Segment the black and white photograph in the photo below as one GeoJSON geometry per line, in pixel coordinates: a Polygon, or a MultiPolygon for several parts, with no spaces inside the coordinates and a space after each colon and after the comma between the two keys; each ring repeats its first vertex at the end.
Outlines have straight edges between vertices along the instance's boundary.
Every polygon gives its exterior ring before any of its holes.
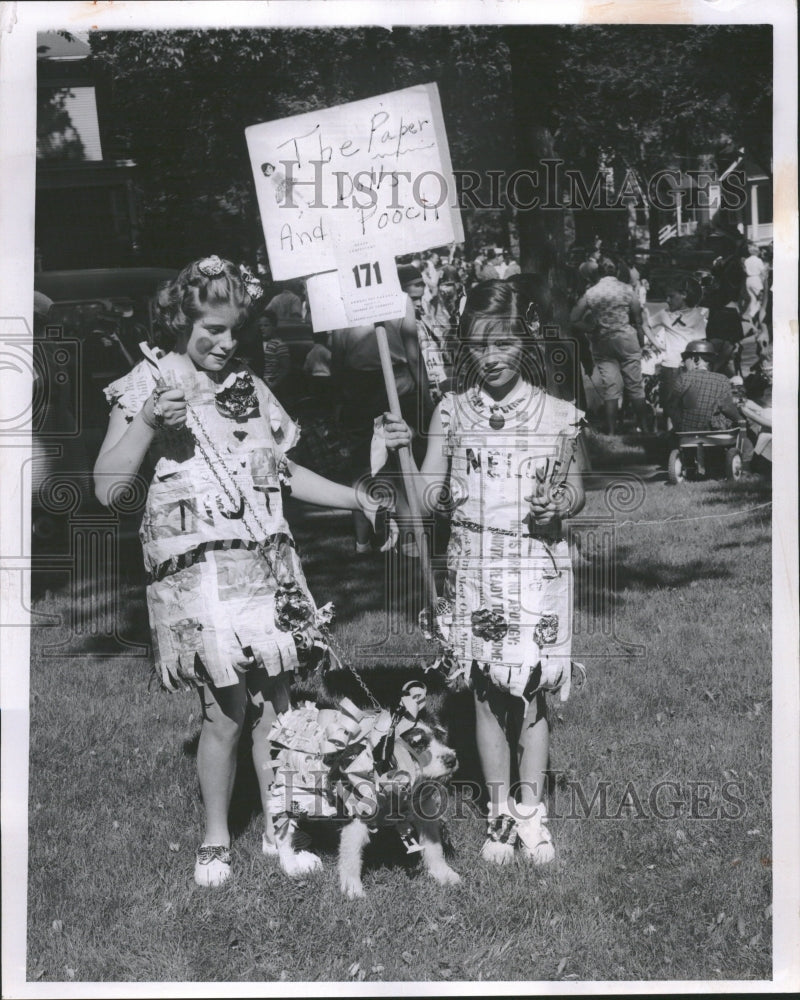
{"type": "Polygon", "coordinates": [[[3,3],[0,7],[0,462],[3,997],[322,996],[766,993],[800,990],[800,650],[798,646],[797,367],[797,10],[792,1],[343,3],[3,3]]]}

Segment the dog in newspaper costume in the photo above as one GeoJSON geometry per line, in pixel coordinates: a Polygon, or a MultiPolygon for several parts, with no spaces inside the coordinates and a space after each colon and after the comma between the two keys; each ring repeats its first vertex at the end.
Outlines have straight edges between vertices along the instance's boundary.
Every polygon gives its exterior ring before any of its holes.
{"type": "Polygon", "coordinates": [[[363,896],[361,876],[363,850],[375,829],[388,826],[395,827],[409,851],[420,851],[426,871],[440,884],[456,884],[460,878],[444,859],[442,815],[446,793],[443,788],[458,767],[456,753],[444,743],[444,733],[422,718],[426,695],[425,685],[412,681],[404,687],[397,709],[360,709],[345,697],[335,709],[319,708],[310,701],[279,716],[267,737],[271,745],[275,777],[269,809],[274,824],[277,853],[282,870],[290,876],[304,875],[322,865],[317,855],[297,849],[297,820],[335,820],[342,823],[338,861],[341,891],[350,898],[363,896]]]}

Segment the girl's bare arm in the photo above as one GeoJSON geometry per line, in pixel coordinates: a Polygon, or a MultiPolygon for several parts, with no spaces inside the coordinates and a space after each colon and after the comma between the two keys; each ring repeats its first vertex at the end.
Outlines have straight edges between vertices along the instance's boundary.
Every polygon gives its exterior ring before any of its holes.
{"type": "Polygon", "coordinates": [[[351,487],[331,481],[308,469],[293,462],[289,461],[291,494],[295,498],[307,503],[324,507],[347,510],[357,510],[361,509],[356,490],[351,487]]]}
{"type": "MultiPolygon", "coordinates": [[[[415,486],[423,509],[429,512],[437,509],[437,499],[448,479],[449,461],[444,448],[445,434],[441,419],[440,406],[436,406],[428,430],[428,447],[421,469],[417,469],[412,455],[411,461],[415,486]]],[[[384,429],[387,447],[392,451],[403,445],[410,445],[412,437],[411,431],[405,421],[390,414],[384,414],[384,429]]]]}
{"type": "Polygon", "coordinates": [[[155,424],[149,426],[141,410],[129,424],[120,408],[115,407],[111,410],[106,434],[94,467],[94,479],[95,495],[101,504],[108,505],[114,492],[117,488],[131,483],[136,476],[154,436],[155,424]]]}
{"type": "MultiPolygon", "coordinates": [[[[368,518],[375,529],[378,510],[378,503],[365,488],[351,487],[331,481],[304,467],[290,461],[288,463],[291,480],[290,484],[293,497],[307,503],[330,508],[348,510],[361,510],[368,518]]],[[[385,551],[393,547],[397,540],[398,530],[396,522],[392,517],[389,521],[388,537],[380,551],[385,551]]]]}
{"type": "MultiPolygon", "coordinates": [[[[95,494],[100,503],[107,506],[115,490],[121,486],[129,485],[134,479],[152,442],[157,425],[154,410],[156,399],[152,393],[130,423],[119,407],[112,407],[107,432],[94,467],[95,494]]],[[[183,426],[186,420],[186,405],[183,390],[176,388],[158,392],[162,426],[176,428],[183,426]]]]}

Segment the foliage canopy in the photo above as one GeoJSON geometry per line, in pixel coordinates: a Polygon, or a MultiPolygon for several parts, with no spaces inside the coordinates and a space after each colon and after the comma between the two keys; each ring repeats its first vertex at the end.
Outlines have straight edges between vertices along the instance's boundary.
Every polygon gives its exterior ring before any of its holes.
{"type": "MultiPolygon", "coordinates": [[[[483,172],[520,166],[518,150],[535,159],[536,147],[519,139],[527,123],[548,131],[548,146],[575,168],[594,170],[601,151],[609,162],[644,173],[670,165],[695,168],[698,156],[727,145],[727,157],[740,144],[767,170],[771,159],[772,42],[771,26],[609,26],[483,26],[396,28],[259,29],[97,32],[90,37],[95,67],[105,87],[112,133],[105,141],[116,156],[131,156],[140,164],[143,252],[152,264],[173,264],[211,249],[237,257],[252,256],[261,239],[243,130],[249,125],[435,80],[439,84],[454,169],[483,172]]],[[[504,236],[503,212],[469,209],[465,221],[475,243],[504,236]]]]}

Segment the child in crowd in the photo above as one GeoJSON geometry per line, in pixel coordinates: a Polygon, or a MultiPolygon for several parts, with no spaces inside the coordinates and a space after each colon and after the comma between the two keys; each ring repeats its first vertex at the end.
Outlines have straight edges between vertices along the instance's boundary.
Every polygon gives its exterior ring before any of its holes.
{"type": "MultiPolygon", "coordinates": [[[[511,283],[489,279],[470,289],[459,327],[456,392],[446,393],[434,412],[428,433],[430,442],[417,482],[423,508],[446,508],[451,518],[447,584],[437,610],[436,630],[446,646],[452,678],[461,677],[474,688],[477,746],[490,798],[487,835],[481,856],[495,864],[511,861],[516,844],[537,865],[554,858],[543,794],[550,745],[544,691],[560,689],[565,699],[571,680],[571,561],[562,521],[582,510],[585,495],[574,461],[582,415],[573,404],[545,394],[534,341],[540,325],[534,304],[511,283]],[[513,763],[518,765],[519,783],[512,785],[513,763]]],[[[410,443],[412,432],[403,421],[386,414],[383,431],[388,449],[410,443]]]]}
{"type": "Polygon", "coordinates": [[[407,294],[414,308],[419,355],[422,363],[418,379],[423,414],[429,417],[433,407],[439,400],[450,375],[449,352],[449,337],[452,325],[451,313],[441,298],[438,288],[431,294],[426,287],[423,277],[417,269],[410,265],[399,265],[398,275],[402,290],[407,294]]]}
{"type": "Polygon", "coordinates": [[[333,406],[331,362],[332,357],[329,345],[329,335],[326,331],[313,334],[313,345],[304,359],[303,370],[307,383],[317,404],[327,415],[331,414],[333,406]]]}
{"type": "Polygon", "coordinates": [[[601,256],[596,269],[589,267],[581,272],[591,283],[570,312],[570,321],[574,330],[588,335],[594,367],[594,382],[602,399],[607,434],[615,435],[620,402],[626,395],[630,402],[642,430],[650,430],[651,412],[646,400],[641,366],[642,350],[646,340],[652,340],[649,330],[644,328],[639,300],[631,286],[618,277],[619,265],[610,258],[601,256]]]}
{"type": "Polygon", "coordinates": [[[704,339],[706,334],[706,316],[698,305],[702,295],[702,287],[694,278],[682,275],[675,275],[666,288],[666,307],[653,316],[651,326],[654,338],[658,338],[664,346],[660,359],[660,378],[659,395],[663,405],[671,394],[682,365],[682,352],[690,341],[704,339]]]}
{"type": "Polygon", "coordinates": [[[303,366],[304,373],[311,378],[324,378],[329,379],[331,375],[331,353],[328,346],[329,336],[327,332],[313,333],[313,345],[306,356],[303,366]]]}
{"type": "Polygon", "coordinates": [[[754,455],[771,462],[773,354],[771,345],[768,343],[761,346],[759,352],[759,360],[744,381],[745,399],[739,403],[739,408],[748,425],[748,436],[754,446],[754,455]]]}
{"type": "MultiPolygon", "coordinates": [[[[95,466],[95,491],[102,504],[111,504],[119,489],[129,488],[146,460],[152,471],[140,533],[148,579],[147,600],[157,673],[166,689],[196,688],[200,695],[202,722],[196,762],[205,812],[205,831],[193,875],[198,885],[218,886],[232,875],[228,821],[239,741],[247,717],[260,735],[268,731],[277,713],[289,708],[289,681],[304,659],[311,662],[321,649],[329,614],[314,605],[281,504],[284,484],[297,499],[322,506],[366,510],[370,502],[353,488],[333,483],[293,463],[286,455],[298,440],[298,429],[262,380],[236,358],[237,338],[262,293],[256,278],[214,255],[191,263],[160,290],[157,303],[161,345],[141,345],[144,358],[126,375],[105,389],[111,408],[108,429],[95,466]]],[[[265,806],[272,779],[266,738],[253,738],[253,760],[265,806]]],[[[274,853],[270,829],[265,825],[263,853],[274,853]]],[[[307,854],[309,868],[317,862],[307,854]]]]}

